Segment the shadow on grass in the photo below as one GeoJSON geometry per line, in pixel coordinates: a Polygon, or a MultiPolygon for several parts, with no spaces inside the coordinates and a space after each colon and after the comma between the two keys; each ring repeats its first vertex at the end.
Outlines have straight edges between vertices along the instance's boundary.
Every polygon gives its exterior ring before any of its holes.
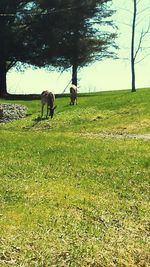
{"type": "MultiPolygon", "coordinates": [[[[42,121],[48,121],[49,119],[49,117],[42,117],[38,116],[38,117],[32,119],[33,123],[29,126],[24,127],[25,130],[29,130],[33,128],[38,126],[38,124],[42,121]]],[[[42,128],[50,128],[50,125],[48,124],[45,125],[44,124],[42,128]]]]}
{"type": "Polygon", "coordinates": [[[33,118],[33,120],[36,124],[37,123],[41,121],[49,120],[48,119],[48,117],[43,117],[37,116],[39,117],[33,118]]]}

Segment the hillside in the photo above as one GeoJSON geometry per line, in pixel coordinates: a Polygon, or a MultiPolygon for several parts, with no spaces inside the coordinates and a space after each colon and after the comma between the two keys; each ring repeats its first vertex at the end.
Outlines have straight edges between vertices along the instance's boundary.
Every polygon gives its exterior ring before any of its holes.
{"type": "Polygon", "coordinates": [[[149,138],[144,138],[150,134],[150,89],[142,89],[133,94],[128,91],[107,92],[79,95],[78,106],[69,106],[69,97],[56,98],[57,109],[53,120],[40,117],[41,104],[39,100],[25,101],[8,101],[1,100],[0,103],[12,103],[25,105],[28,109],[28,117],[0,125],[0,188],[1,194],[0,229],[1,243],[0,266],[34,266],[97,267],[149,267],[149,226],[150,212],[149,207],[150,143],[149,138]]]}

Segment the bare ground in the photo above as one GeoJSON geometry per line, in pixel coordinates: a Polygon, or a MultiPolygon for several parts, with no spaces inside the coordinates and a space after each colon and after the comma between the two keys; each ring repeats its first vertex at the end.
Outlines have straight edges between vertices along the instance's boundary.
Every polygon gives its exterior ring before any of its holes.
{"type": "Polygon", "coordinates": [[[134,134],[123,132],[115,132],[109,133],[105,132],[102,132],[98,133],[84,133],[79,135],[84,136],[91,138],[103,138],[120,139],[141,139],[146,140],[144,141],[150,140],[150,133],[142,134],[134,134]]]}

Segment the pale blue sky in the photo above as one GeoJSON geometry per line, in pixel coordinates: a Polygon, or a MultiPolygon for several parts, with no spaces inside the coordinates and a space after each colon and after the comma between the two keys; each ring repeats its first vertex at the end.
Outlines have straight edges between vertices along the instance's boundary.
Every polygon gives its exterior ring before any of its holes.
{"type": "MultiPolygon", "coordinates": [[[[130,54],[131,32],[131,28],[133,1],[131,0],[113,0],[114,7],[117,11],[114,17],[114,20],[119,28],[118,31],[118,35],[117,43],[120,48],[118,51],[119,60],[106,59],[102,61],[93,63],[91,66],[80,69],[78,76],[79,78],[79,92],[100,91],[110,90],[129,89],[131,88],[130,54]]],[[[50,90],[55,93],[62,93],[71,79],[71,69],[61,74],[56,72],[49,72],[42,70],[37,70],[28,69],[23,74],[12,70],[8,73],[7,77],[8,93],[20,93],[24,94],[33,93],[40,93],[44,90],[50,90]]],[[[150,34],[147,34],[143,45],[146,49],[139,56],[139,61],[145,54],[146,58],[136,65],[136,88],[146,87],[150,87],[150,56],[147,55],[150,54],[150,34]]],[[[139,12],[137,19],[138,24],[137,27],[137,44],[142,29],[146,30],[150,22],[150,4],[149,0],[139,0],[138,11],[139,12]]],[[[66,91],[69,91],[69,86],[66,91]]]]}

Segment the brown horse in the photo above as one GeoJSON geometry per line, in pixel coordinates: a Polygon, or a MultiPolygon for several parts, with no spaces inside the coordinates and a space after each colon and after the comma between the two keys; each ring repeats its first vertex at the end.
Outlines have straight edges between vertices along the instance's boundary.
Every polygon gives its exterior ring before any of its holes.
{"type": "Polygon", "coordinates": [[[41,95],[41,105],[42,103],[41,117],[43,116],[44,106],[47,105],[47,116],[45,117],[48,117],[48,115],[52,117],[50,118],[53,118],[54,112],[55,108],[56,110],[55,101],[55,95],[51,92],[47,91],[43,91],[41,95]]]}

